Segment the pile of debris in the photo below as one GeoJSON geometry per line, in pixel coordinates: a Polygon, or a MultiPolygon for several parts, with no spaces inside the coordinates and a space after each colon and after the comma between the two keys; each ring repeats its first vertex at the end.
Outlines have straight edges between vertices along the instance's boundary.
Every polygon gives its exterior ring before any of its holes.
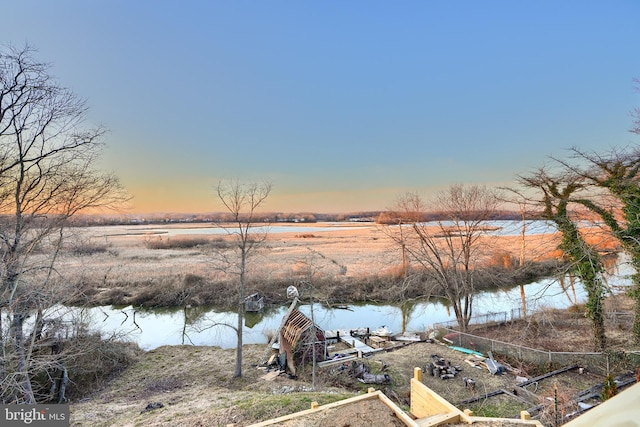
{"type": "MultiPolygon", "coordinates": [[[[473,367],[481,369],[486,368],[493,375],[499,375],[505,373],[508,368],[504,365],[496,361],[493,357],[492,353],[488,352],[489,357],[479,356],[475,354],[466,357],[464,361],[473,367]]],[[[513,368],[510,369],[514,372],[513,368]]]]}
{"type": "Polygon", "coordinates": [[[426,364],[425,371],[434,377],[438,377],[443,380],[452,379],[463,369],[459,366],[452,366],[450,362],[436,354],[432,354],[431,357],[431,361],[426,364]]]}
{"type": "MultiPolygon", "coordinates": [[[[352,361],[349,363],[345,363],[338,369],[341,371],[346,371],[348,375],[358,380],[359,382],[367,384],[387,384],[391,382],[391,376],[385,373],[375,374],[371,373],[369,366],[361,362],[352,361]]],[[[385,371],[388,367],[384,361],[381,370],[385,371]]]]}

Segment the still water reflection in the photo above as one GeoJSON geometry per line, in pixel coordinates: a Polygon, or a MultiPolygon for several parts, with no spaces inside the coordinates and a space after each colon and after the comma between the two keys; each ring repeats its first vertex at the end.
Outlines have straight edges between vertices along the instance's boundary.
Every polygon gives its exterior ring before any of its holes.
{"type": "MultiPolygon", "coordinates": [[[[235,331],[221,324],[237,325],[236,314],[205,307],[170,309],[141,310],[130,307],[99,307],[90,309],[83,313],[93,320],[93,328],[107,334],[121,335],[138,343],[141,348],[148,350],[164,345],[178,345],[182,344],[209,345],[231,348],[236,344],[235,331]]],[[[434,323],[455,320],[453,312],[441,301],[427,301],[400,305],[377,305],[371,304],[351,305],[346,308],[328,308],[317,304],[313,306],[316,323],[325,330],[369,327],[373,329],[385,325],[394,332],[411,331],[423,331],[431,327],[434,323]]],[[[574,283],[572,289],[570,280],[545,279],[525,286],[527,298],[527,310],[531,312],[545,307],[565,308],[576,302],[584,302],[586,296],[580,283],[574,283]]],[[[247,315],[243,331],[244,344],[268,343],[268,335],[276,331],[288,306],[267,307],[262,313],[247,315]]],[[[521,307],[520,290],[516,287],[509,290],[484,292],[476,296],[474,303],[474,312],[480,314],[516,310],[521,307]]],[[[615,288],[629,284],[628,276],[633,271],[624,263],[620,263],[608,280],[608,284],[615,288]]],[[[311,305],[306,304],[298,308],[309,317],[311,305]]]]}

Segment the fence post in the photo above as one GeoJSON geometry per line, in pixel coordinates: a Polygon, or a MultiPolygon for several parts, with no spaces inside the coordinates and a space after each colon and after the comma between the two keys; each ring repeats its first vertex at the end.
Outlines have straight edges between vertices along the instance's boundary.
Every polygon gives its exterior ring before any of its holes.
{"type": "Polygon", "coordinates": [[[551,367],[552,363],[552,353],[550,350],[548,354],[549,358],[549,364],[551,367]]]}

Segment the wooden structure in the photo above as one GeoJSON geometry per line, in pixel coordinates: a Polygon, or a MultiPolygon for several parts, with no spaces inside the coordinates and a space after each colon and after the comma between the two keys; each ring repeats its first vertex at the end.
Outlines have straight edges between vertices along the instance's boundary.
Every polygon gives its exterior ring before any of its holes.
{"type": "Polygon", "coordinates": [[[384,348],[388,345],[389,341],[389,337],[382,337],[373,335],[369,337],[369,341],[370,341],[372,347],[377,348],[384,348]]]}
{"type": "MultiPolygon", "coordinates": [[[[350,405],[357,405],[363,402],[373,400],[379,400],[391,410],[402,422],[408,426],[420,426],[412,420],[411,416],[407,414],[390,400],[389,398],[380,391],[376,391],[372,388],[368,388],[368,393],[325,405],[319,406],[317,402],[312,402],[310,409],[252,425],[248,427],[260,427],[272,425],[284,424],[290,421],[295,423],[296,421],[303,422],[305,416],[309,416],[322,411],[344,407],[350,405]]],[[[303,424],[291,424],[294,425],[305,425],[303,424]]]]}
{"type": "Polygon", "coordinates": [[[275,346],[279,339],[280,333],[283,328],[287,322],[288,318],[295,309],[299,301],[295,296],[286,314],[282,317],[281,323],[276,332],[272,337],[270,341],[260,362],[262,365],[266,364],[268,360],[271,353],[275,350],[275,346]]]}
{"type": "Polygon", "coordinates": [[[342,342],[350,346],[354,351],[360,355],[372,353],[380,350],[381,349],[376,349],[366,344],[367,339],[360,336],[361,335],[354,334],[349,330],[335,330],[333,331],[326,331],[325,334],[326,339],[334,339],[342,342]]]}
{"type": "MultiPolygon", "coordinates": [[[[471,426],[480,425],[484,427],[497,426],[529,426],[544,427],[539,421],[530,419],[529,413],[522,411],[519,419],[475,417],[470,410],[461,411],[422,383],[422,372],[420,368],[414,368],[414,376],[411,380],[411,396],[410,413],[405,412],[381,392],[370,387],[367,394],[320,406],[315,402],[311,402],[311,409],[254,424],[248,427],[261,427],[275,425],[286,425],[290,422],[294,425],[304,425],[305,417],[312,416],[318,412],[340,408],[346,409],[349,405],[357,405],[365,401],[373,399],[378,400],[388,407],[402,424],[413,427],[436,427],[454,424],[471,426]]],[[[357,423],[354,418],[354,425],[362,425],[357,423]]]]}
{"type": "Polygon", "coordinates": [[[316,325],[307,317],[302,313],[294,308],[288,314],[279,332],[279,341],[280,353],[286,353],[286,358],[287,368],[292,375],[296,375],[296,371],[297,365],[312,361],[315,355],[316,361],[324,361],[326,354],[326,341],[324,331],[316,325]]]}
{"type": "Polygon", "coordinates": [[[257,293],[255,293],[245,298],[245,312],[259,312],[263,310],[264,306],[264,296],[257,293]]]}

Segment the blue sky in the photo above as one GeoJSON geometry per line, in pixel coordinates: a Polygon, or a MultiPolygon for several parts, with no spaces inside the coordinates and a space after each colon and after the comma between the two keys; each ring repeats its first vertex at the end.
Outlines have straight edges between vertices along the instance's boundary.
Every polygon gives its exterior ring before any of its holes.
{"type": "Polygon", "coordinates": [[[220,210],[213,188],[220,180],[271,181],[274,188],[264,209],[271,211],[343,212],[386,209],[405,191],[415,191],[428,198],[432,192],[455,183],[508,185],[517,177],[543,165],[551,155],[562,157],[572,145],[591,152],[638,143],[639,137],[628,132],[632,122],[629,111],[640,105],[640,93],[634,90],[633,78],[640,78],[640,2],[634,1],[259,1],[73,1],[26,0],[4,4],[0,42],[22,47],[26,42],[38,50],[37,58],[52,64],[52,75],[89,102],[89,121],[109,128],[103,168],[115,171],[133,196],[134,212],[204,212],[220,210]]]}

